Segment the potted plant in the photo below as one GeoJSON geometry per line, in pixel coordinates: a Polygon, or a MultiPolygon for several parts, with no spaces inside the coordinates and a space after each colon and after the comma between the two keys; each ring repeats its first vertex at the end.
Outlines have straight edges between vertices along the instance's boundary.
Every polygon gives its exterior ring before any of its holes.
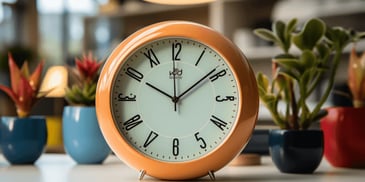
{"type": "Polygon", "coordinates": [[[308,130],[312,123],[318,121],[327,114],[322,108],[328,97],[334,84],[336,72],[344,49],[353,39],[352,31],[337,27],[329,27],[321,20],[316,17],[305,22],[304,26],[299,27],[296,19],[292,19],[287,23],[280,21],[273,22],[272,30],[259,28],[254,31],[256,35],[265,40],[272,42],[282,50],[280,54],[275,56],[272,60],[272,79],[262,73],[258,73],[257,77],[260,99],[270,112],[274,122],[280,127],[280,130],[271,130],[269,136],[269,149],[273,161],[280,171],[290,173],[313,173],[321,161],[323,154],[323,132],[318,129],[314,129],[308,130]],[[324,88],[323,92],[320,96],[319,101],[310,101],[319,85],[324,88]]]}
{"type": "MultiPolygon", "coordinates": [[[[321,120],[321,127],[324,133],[325,143],[324,154],[326,158],[332,165],[337,167],[358,168],[365,168],[365,145],[364,141],[365,137],[365,114],[365,52],[363,52],[362,56],[358,56],[354,45],[352,48],[349,58],[348,71],[348,85],[351,92],[353,103],[353,107],[334,107],[326,108],[329,114],[321,120]]],[[[358,33],[356,37],[360,38],[365,36],[365,32],[361,33],[358,33]]]]}
{"type": "Polygon", "coordinates": [[[39,88],[43,66],[43,61],[38,64],[33,73],[29,73],[28,63],[25,61],[20,70],[9,52],[8,58],[10,77],[10,88],[4,85],[0,85],[0,90],[6,93],[11,99],[13,101],[16,108],[17,116],[5,116],[1,117],[0,130],[0,145],[5,158],[12,164],[32,164],[38,159],[43,152],[45,148],[47,137],[46,121],[44,116],[30,116],[31,109],[38,100],[47,93],[40,93],[39,88]]]}
{"type": "Polygon", "coordinates": [[[65,107],[63,113],[63,139],[66,152],[79,164],[93,164],[102,163],[109,154],[110,150],[100,130],[96,116],[95,107],[95,94],[99,73],[99,69],[102,63],[97,61],[93,56],[91,52],[87,55],[85,55],[80,59],[76,58],[75,61],[76,67],[70,68],[69,71],[72,83],[70,87],[66,89],[65,99],[70,105],[65,107]]]}

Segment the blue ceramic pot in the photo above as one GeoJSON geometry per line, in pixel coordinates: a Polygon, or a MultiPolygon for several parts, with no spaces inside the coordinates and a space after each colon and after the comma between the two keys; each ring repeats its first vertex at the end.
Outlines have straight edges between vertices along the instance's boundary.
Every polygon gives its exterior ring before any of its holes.
{"type": "Polygon", "coordinates": [[[71,157],[75,161],[80,164],[99,164],[103,162],[110,153],[110,149],[105,140],[103,136],[99,127],[95,111],[95,107],[71,106],[65,106],[63,113],[63,138],[64,146],[66,151],[71,157]]]}
{"type": "Polygon", "coordinates": [[[302,131],[286,130],[271,130],[269,134],[269,150],[273,161],[276,166],[281,172],[288,173],[313,173],[319,165],[321,161],[323,156],[324,146],[323,132],[320,130],[306,130],[302,131]]]}
{"type": "Polygon", "coordinates": [[[0,144],[3,154],[7,161],[13,164],[33,164],[41,155],[45,149],[47,138],[47,132],[46,121],[45,117],[37,116],[27,117],[29,118],[7,117],[1,117],[0,130],[0,144]]]}

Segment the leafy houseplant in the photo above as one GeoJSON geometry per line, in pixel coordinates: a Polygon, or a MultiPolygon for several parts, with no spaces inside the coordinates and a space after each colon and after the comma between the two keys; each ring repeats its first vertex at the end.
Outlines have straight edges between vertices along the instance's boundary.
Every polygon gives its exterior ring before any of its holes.
{"type": "Polygon", "coordinates": [[[256,29],[255,34],[262,38],[273,42],[281,48],[283,53],[275,56],[273,59],[273,77],[271,83],[266,75],[259,73],[257,77],[260,97],[262,101],[269,110],[275,123],[282,129],[307,130],[313,121],[317,121],[325,115],[321,110],[333,87],[337,70],[344,48],[350,43],[355,40],[355,36],[351,30],[347,30],[340,27],[327,27],[323,21],[317,18],[308,20],[302,29],[298,33],[297,20],[293,19],[286,24],[282,21],[278,21],[273,24],[272,30],[262,29],[256,29]],[[322,79],[328,73],[327,82],[323,94],[314,107],[310,107],[308,101],[315,90],[319,85],[323,85],[322,79]],[[293,44],[299,49],[299,53],[293,53],[289,50],[293,44]],[[285,110],[281,111],[279,105],[281,103],[285,103],[285,110]]]}
{"type": "Polygon", "coordinates": [[[264,29],[257,29],[253,32],[261,38],[272,42],[282,50],[280,54],[275,56],[272,60],[272,79],[262,73],[258,73],[257,77],[260,99],[270,112],[274,122],[283,130],[275,131],[271,131],[269,138],[270,151],[274,162],[282,172],[305,173],[311,173],[317,168],[322,158],[323,152],[323,131],[307,130],[313,122],[317,121],[326,115],[322,108],[330,93],[334,84],[337,70],[344,48],[350,43],[356,39],[356,34],[341,27],[329,27],[320,19],[314,18],[309,20],[301,27],[298,26],[297,19],[293,19],[286,23],[282,21],[277,21],[273,23],[272,30],[264,29]],[[315,90],[319,85],[324,86],[324,92],[318,102],[310,104],[310,97],[315,94],[315,90]],[[309,153],[309,149],[303,150],[307,143],[313,153],[309,153]],[[302,162],[299,164],[290,164],[284,162],[302,162]],[[291,159],[290,156],[297,156],[298,160],[291,159]],[[288,155],[288,159],[285,155],[290,152],[294,152],[288,155]],[[300,146],[294,144],[300,142],[300,146]],[[273,149],[280,149],[278,152],[273,149]],[[291,144],[295,145],[287,148],[291,144]]]}
{"type": "Polygon", "coordinates": [[[46,122],[44,117],[38,116],[30,116],[31,110],[36,101],[45,95],[47,93],[39,93],[39,87],[43,66],[43,62],[39,63],[34,72],[30,74],[27,62],[24,63],[20,70],[9,52],[9,68],[11,83],[11,88],[0,84],[0,89],[8,95],[14,103],[15,105],[18,117],[9,117],[5,116],[1,117],[0,130],[0,142],[3,154],[9,162],[15,164],[34,163],[40,156],[44,150],[47,138],[46,122]]]}
{"type": "Polygon", "coordinates": [[[65,99],[71,105],[64,108],[63,117],[63,139],[66,151],[77,163],[84,164],[89,164],[102,163],[109,154],[110,153],[110,149],[103,137],[97,121],[95,107],[95,96],[100,67],[102,63],[97,61],[93,56],[91,52],[87,55],[84,55],[81,59],[77,58],[75,60],[76,68],[70,68],[69,71],[71,78],[74,82],[66,91],[65,99]]]}

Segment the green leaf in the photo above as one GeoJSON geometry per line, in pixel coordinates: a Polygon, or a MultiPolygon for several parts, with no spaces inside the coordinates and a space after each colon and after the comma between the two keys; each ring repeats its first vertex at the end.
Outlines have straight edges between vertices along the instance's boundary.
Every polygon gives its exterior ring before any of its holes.
{"type": "Polygon", "coordinates": [[[265,40],[278,44],[279,40],[274,34],[273,32],[267,29],[259,28],[254,30],[254,34],[261,38],[261,39],[265,40]]]}
{"type": "Polygon", "coordinates": [[[273,23],[273,28],[272,26],[273,31],[275,34],[283,44],[285,41],[285,23],[281,21],[277,21],[273,23]]]}
{"type": "Polygon", "coordinates": [[[343,29],[345,28],[339,27],[334,27],[332,28],[327,28],[326,34],[325,35],[328,41],[330,41],[335,48],[336,49],[342,50],[345,47],[351,42],[353,38],[352,37],[350,31],[343,29]]]}
{"type": "Polygon", "coordinates": [[[327,44],[320,43],[322,44],[317,44],[316,48],[319,56],[321,59],[322,60],[326,61],[327,63],[328,58],[331,53],[331,51],[329,47],[328,48],[327,44]]]}
{"type": "Polygon", "coordinates": [[[305,67],[301,69],[309,69],[316,65],[317,63],[317,59],[313,52],[308,50],[304,50],[301,55],[300,58],[301,65],[305,67]]]}
{"type": "Polygon", "coordinates": [[[355,38],[356,38],[355,41],[357,41],[361,39],[365,38],[365,32],[357,32],[355,38]]]}
{"type": "Polygon", "coordinates": [[[288,76],[293,78],[294,79],[298,80],[300,75],[301,75],[304,70],[304,67],[300,61],[296,58],[276,58],[272,60],[280,65],[280,67],[279,72],[283,73],[288,76]]]}
{"type": "Polygon", "coordinates": [[[285,75],[283,78],[283,75],[278,74],[273,80],[273,84],[275,88],[277,91],[277,92],[281,92],[284,88],[285,90],[285,75]]]}
{"type": "Polygon", "coordinates": [[[325,33],[326,29],[325,24],[322,20],[314,18],[307,21],[302,30],[302,31],[297,34],[293,36],[293,42],[299,49],[304,50],[313,50],[317,43],[321,40],[325,33]]]}
{"type": "Polygon", "coordinates": [[[278,72],[278,75],[281,75],[290,79],[297,80],[299,80],[300,76],[299,72],[295,70],[291,69],[280,68],[278,72]]]}
{"type": "Polygon", "coordinates": [[[267,92],[265,88],[258,86],[258,89],[259,97],[262,98],[266,95],[267,95],[267,92]]]}
{"type": "Polygon", "coordinates": [[[265,95],[269,92],[269,80],[267,76],[261,73],[258,73],[257,78],[257,83],[259,91],[260,98],[261,97],[265,95]]]}
{"type": "Polygon", "coordinates": [[[292,34],[296,27],[297,23],[297,19],[293,18],[295,19],[290,20],[289,22],[285,28],[284,37],[285,41],[284,42],[284,46],[285,52],[288,52],[291,46],[291,40],[292,34]]]}
{"type": "Polygon", "coordinates": [[[273,61],[277,63],[281,66],[286,69],[290,69],[301,70],[303,66],[299,60],[295,58],[280,58],[278,59],[274,59],[273,61]]]}
{"type": "Polygon", "coordinates": [[[286,27],[285,32],[286,35],[290,35],[295,29],[297,24],[297,20],[296,18],[292,18],[294,19],[290,20],[286,27]]]}
{"type": "Polygon", "coordinates": [[[275,111],[277,106],[278,101],[277,97],[271,94],[267,95],[266,95],[262,97],[261,98],[261,99],[265,104],[267,108],[271,111],[275,111]]]}
{"type": "Polygon", "coordinates": [[[259,72],[257,76],[257,79],[258,85],[266,90],[268,90],[269,84],[269,80],[267,76],[260,72],[259,72]]]}

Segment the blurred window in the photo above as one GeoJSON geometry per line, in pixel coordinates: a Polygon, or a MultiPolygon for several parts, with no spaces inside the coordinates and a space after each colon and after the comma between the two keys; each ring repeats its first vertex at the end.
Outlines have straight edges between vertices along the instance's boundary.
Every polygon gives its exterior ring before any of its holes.
{"type": "Polygon", "coordinates": [[[69,59],[82,54],[83,48],[84,26],[83,20],[85,16],[95,15],[98,10],[98,1],[92,0],[37,0],[37,7],[39,14],[39,22],[40,52],[43,57],[55,64],[64,64],[69,59]]]}

